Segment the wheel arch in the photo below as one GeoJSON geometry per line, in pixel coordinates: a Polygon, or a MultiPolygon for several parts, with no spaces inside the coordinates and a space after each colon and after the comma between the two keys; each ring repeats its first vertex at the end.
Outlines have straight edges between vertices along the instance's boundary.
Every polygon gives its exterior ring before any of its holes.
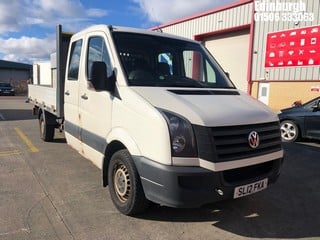
{"type": "Polygon", "coordinates": [[[127,149],[130,154],[133,155],[140,155],[140,151],[136,143],[130,136],[127,132],[122,129],[118,128],[116,128],[108,135],[107,140],[108,143],[105,150],[104,157],[102,165],[102,175],[103,185],[105,188],[108,184],[108,172],[109,162],[113,154],[118,151],[123,149],[127,149]]]}
{"type": "Polygon", "coordinates": [[[56,126],[57,124],[57,116],[56,116],[50,112],[46,111],[43,107],[37,107],[36,112],[35,116],[36,114],[39,121],[41,115],[43,114],[45,120],[48,125],[52,125],[56,126]]]}
{"type": "Polygon", "coordinates": [[[107,145],[105,152],[103,161],[102,166],[102,175],[103,185],[105,188],[108,184],[108,173],[109,163],[114,153],[120,150],[125,149],[126,149],[125,145],[123,145],[120,141],[116,141],[116,140],[107,145]]]}

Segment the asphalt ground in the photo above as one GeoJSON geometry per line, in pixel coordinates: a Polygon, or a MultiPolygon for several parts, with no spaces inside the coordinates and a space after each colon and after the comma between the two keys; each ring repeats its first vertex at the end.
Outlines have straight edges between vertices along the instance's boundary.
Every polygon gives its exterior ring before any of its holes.
{"type": "Polygon", "coordinates": [[[307,141],[284,145],[286,159],[278,182],[262,192],[243,198],[210,204],[196,209],[176,209],[152,205],[146,213],[136,217],[130,217],[120,214],[112,204],[107,188],[102,188],[101,171],[66,144],[63,133],[56,132],[56,140],[50,144],[40,140],[38,121],[31,114],[32,105],[25,103],[25,97],[0,97],[0,240],[21,240],[30,239],[35,240],[78,239],[88,240],[117,239],[166,239],[170,240],[187,239],[193,240],[204,239],[208,240],[215,239],[320,239],[320,143],[307,141]]]}

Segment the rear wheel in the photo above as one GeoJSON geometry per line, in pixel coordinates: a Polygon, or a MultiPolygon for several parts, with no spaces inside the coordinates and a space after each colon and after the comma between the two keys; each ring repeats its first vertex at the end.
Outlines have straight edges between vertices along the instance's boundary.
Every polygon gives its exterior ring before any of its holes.
{"type": "Polygon", "coordinates": [[[52,125],[47,125],[43,112],[40,116],[39,121],[40,131],[40,135],[41,139],[47,142],[52,141],[54,137],[54,133],[55,127],[52,125]]]}
{"type": "Polygon", "coordinates": [[[113,155],[110,161],[108,171],[108,175],[109,189],[112,201],[118,210],[122,213],[126,215],[134,215],[145,211],[149,204],[149,202],[146,198],[143,190],[139,175],[131,157],[127,150],[120,150],[113,155]]]}
{"type": "Polygon", "coordinates": [[[298,139],[299,134],[299,130],[297,126],[293,121],[289,120],[284,120],[286,121],[281,122],[280,127],[281,131],[281,135],[282,141],[287,142],[293,142],[298,139]]]}

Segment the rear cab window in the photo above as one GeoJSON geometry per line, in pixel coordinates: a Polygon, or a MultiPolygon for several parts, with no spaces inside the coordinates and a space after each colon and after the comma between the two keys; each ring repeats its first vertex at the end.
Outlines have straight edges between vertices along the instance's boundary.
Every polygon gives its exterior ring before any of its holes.
{"type": "Polygon", "coordinates": [[[67,80],[78,80],[79,70],[80,61],[82,45],[82,39],[81,39],[72,43],[71,48],[69,59],[68,74],[67,80]]]}

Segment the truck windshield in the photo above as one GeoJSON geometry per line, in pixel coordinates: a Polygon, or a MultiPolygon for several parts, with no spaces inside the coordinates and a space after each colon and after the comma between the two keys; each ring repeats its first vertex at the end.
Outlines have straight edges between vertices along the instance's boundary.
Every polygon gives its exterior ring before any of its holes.
{"type": "Polygon", "coordinates": [[[205,48],[199,44],[189,41],[185,41],[166,37],[123,32],[113,32],[114,41],[124,70],[127,78],[129,86],[148,86],[153,87],[157,86],[168,87],[214,88],[235,88],[233,84],[205,48]]]}

